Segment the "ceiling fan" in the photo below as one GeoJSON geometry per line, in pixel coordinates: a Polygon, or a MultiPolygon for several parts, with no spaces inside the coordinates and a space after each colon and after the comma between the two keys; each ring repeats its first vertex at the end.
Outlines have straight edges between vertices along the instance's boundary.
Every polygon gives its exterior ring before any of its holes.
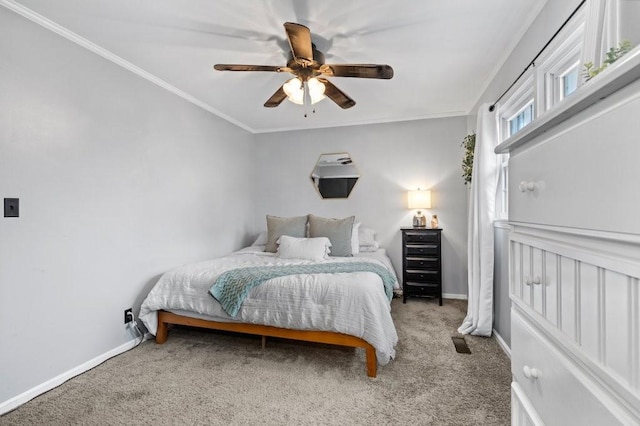
{"type": "Polygon", "coordinates": [[[284,26],[291,50],[286,66],[255,65],[217,64],[213,68],[219,71],[249,71],[288,72],[296,76],[283,84],[265,103],[264,107],[277,107],[286,98],[295,103],[302,105],[309,103],[313,104],[327,97],[332,100],[343,109],[354,107],[355,101],[329,81],[326,77],[346,77],[384,79],[391,79],[394,73],[392,68],[388,65],[366,64],[324,64],[325,57],[323,53],[317,50],[311,39],[311,33],[308,27],[296,23],[286,22],[284,26]]]}

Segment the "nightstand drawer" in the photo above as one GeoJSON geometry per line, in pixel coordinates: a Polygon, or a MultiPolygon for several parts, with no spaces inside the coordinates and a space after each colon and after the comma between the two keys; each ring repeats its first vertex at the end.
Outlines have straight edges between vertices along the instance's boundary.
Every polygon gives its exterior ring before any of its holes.
{"type": "Polygon", "coordinates": [[[405,233],[406,243],[423,243],[427,242],[438,243],[439,241],[439,232],[435,231],[421,230],[423,231],[406,231],[405,233]]]}
{"type": "Polygon", "coordinates": [[[407,257],[405,260],[407,268],[412,269],[427,269],[431,270],[439,268],[439,257],[407,257]]]}
{"type": "Polygon", "coordinates": [[[439,251],[440,253],[439,245],[435,244],[406,244],[406,254],[409,256],[424,256],[439,257],[439,251]]]}
{"type": "Polygon", "coordinates": [[[439,284],[439,270],[428,271],[430,270],[417,270],[407,269],[405,272],[407,282],[430,283],[439,284]]]}
{"type": "Polygon", "coordinates": [[[411,295],[418,296],[439,296],[440,292],[440,288],[439,284],[433,283],[421,283],[407,282],[406,285],[407,290],[410,291],[411,295]]]}

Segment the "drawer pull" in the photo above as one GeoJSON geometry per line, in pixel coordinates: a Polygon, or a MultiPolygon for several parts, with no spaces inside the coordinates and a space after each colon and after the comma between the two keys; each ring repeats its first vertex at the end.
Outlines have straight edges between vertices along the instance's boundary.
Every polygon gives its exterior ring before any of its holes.
{"type": "Polygon", "coordinates": [[[537,185],[533,182],[529,182],[524,181],[520,182],[519,187],[520,192],[533,191],[535,190],[536,186],[537,185]]]}
{"type": "Polygon", "coordinates": [[[529,286],[533,284],[538,285],[542,284],[541,283],[541,278],[538,276],[532,278],[530,277],[525,277],[525,285],[529,286]]]}
{"type": "Polygon", "coordinates": [[[535,368],[530,367],[526,364],[523,368],[523,372],[524,376],[528,379],[535,379],[539,378],[540,374],[540,371],[535,368]]]}

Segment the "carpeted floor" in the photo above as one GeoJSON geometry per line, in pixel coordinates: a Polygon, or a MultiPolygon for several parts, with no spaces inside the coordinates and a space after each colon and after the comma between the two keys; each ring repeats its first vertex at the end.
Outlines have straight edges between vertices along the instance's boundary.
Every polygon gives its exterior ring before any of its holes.
{"type": "Polygon", "coordinates": [[[392,301],[392,312],[399,336],[396,359],[378,369],[378,377],[372,380],[366,376],[363,350],[274,339],[268,339],[266,350],[262,350],[260,337],[225,334],[211,331],[175,328],[170,331],[169,340],[162,346],[149,341],[69,381],[57,388],[0,417],[0,425],[117,425],[124,424],[275,425],[348,425],[352,424],[435,425],[508,425],[510,421],[510,362],[494,339],[465,336],[472,354],[457,354],[451,339],[465,315],[465,301],[447,300],[441,308],[433,299],[411,299],[404,305],[399,298],[392,301]]]}

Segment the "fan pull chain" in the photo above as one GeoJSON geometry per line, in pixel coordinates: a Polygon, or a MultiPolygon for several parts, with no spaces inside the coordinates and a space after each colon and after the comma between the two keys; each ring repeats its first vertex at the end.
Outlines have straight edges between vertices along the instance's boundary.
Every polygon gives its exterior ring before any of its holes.
{"type": "Polygon", "coordinates": [[[307,108],[310,104],[310,97],[308,88],[308,84],[305,80],[303,83],[303,96],[304,112],[304,116],[306,119],[308,115],[307,112],[307,108]]]}

